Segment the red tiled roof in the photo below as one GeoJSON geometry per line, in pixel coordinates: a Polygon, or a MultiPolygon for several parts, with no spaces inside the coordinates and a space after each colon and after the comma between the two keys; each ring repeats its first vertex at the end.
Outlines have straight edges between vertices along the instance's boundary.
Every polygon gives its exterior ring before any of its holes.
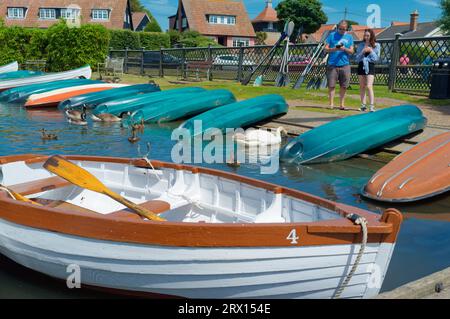
{"type": "Polygon", "coordinates": [[[254,22],[278,22],[279,20],[277,15],[277,11],[271,7],[266,7],[256,18],[251,21],[254,22]]]}
{"type": "Polygon", "coordinates": [[[188,20],[189,28],[198,32],[204,35],[222,35],[231,36],[252,37],[256,37],[252,24],[246,10],[245,6],[242,1],[230,0],[182,0],[183,6],[188,20]],[[206,15],[219,15],[236,16],[236,25],[226,25],[212,24],[208,23],[206,15]]]}
{"type": "MultiPolygon", "coordinates": [[[[319,29],[319,30],[312,34],[308,37],[310,41],[314,41],[318,42],[321,38],[324,33],[324,32],[331,31],[335,26],[335,24],[328,24],[326,25],[322,25],[319,29]]],[[[353,35],[355,36],[353,37],[359,40],[362,40],[364,33],[365,30],[368,29],[368,26],[360,25],[352,25],[352,31],[348,32],[353,35]]],[[[376,35],[377,35],[384,31],[386,29],[384,28],[375,28],[377,29],[373,29],[376,35]]]]}
{"type": "Polygon", "coordinates": [[[38,0],[0,0],[0,18],[2,18],[7,26],[17,25],[19,26],[30,27],[47,28],[59,21],[60,20],[43,20],[39,19],[39,8],[66,8],[70,6],[76,5],[81,8],[81,17],[82,23],[92,23],[104,25],[105,27],[113,29],[122,29],[124,25],[124,18],[129,0],[38,0]],[[22,7],[27,8],[26,16],[25,19],[9,19],[7,16],[7,7],[22,7]],[[110,17],[109,21],[95,21],[91,19],[91,13],[92,9],[110,9],[110,17]]]}

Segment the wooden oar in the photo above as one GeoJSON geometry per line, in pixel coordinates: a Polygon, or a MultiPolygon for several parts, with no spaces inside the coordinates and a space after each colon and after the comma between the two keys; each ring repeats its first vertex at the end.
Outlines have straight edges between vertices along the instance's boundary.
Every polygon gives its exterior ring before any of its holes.
{"type": "Polygon", "coordinates": [[[59,156],[51,156],[44,164],[44,168],[53,173],[78,186],[92,191],[106,195],[126,206],[138,214],[150,220],[159,221],[166,221],[154,213],[130,201],[109,189],[100,181],[97,178],[87,171],[73,163],[59,156]]]}
{"type": "Polygon", "coordinates": [[[15,200],[21,201],[39,206],[44,206],[34,201],[29,199],[22,195],[13,191],[12,189],[0,184],[0,189],[4,188],[3,189],[10,193],[15,200]]]}

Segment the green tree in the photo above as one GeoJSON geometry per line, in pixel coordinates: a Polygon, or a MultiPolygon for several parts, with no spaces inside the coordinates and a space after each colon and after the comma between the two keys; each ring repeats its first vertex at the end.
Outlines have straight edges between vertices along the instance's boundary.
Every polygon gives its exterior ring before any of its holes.
{"type": "Polygon", "coordinates": [[[284,24],[288,21],[293,21],[296,26],[296,33],[301,24],[304,29],[304,33],[309,34],[316,32],[320,27],[323,24],[327,22],[328,18],[322,9],[322,3],[318,0],[282,0],[276,8],[280,21],[279,25],[281,29],[284,28],[284,24]]]}
{"type": "Polygon", "coordinates": [[[263,45],[267,44],[264,42],[267,40],[268,36],[266,32],[256,32],[256,45],[263,45]]]}
{"type": "Polygon", "coordinates": [[[450,0],[442,0],[441,3],[442,14],[440,20],[437,22],[440,24],[442,29],[446,34],[450,34],[450,0]]]}
{"type": "Polygon", "coordinates": [[[145,29],[146,32],[162,32],[162,30],[156,19],[155,19],[151,13],[140,1],[141,0],[131,0],[130,3],[132,12],[146,12],[149,17],[151,21],[147,26],[145,29]]]}

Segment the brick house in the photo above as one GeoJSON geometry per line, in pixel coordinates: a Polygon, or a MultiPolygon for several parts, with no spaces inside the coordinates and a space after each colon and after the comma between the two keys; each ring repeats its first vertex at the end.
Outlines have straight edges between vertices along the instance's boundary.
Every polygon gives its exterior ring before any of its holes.
{"type": "Polygon", "coordinates": [[[229,47],[242,45],[247,46],[252,46],[255,42],[256,35],[244,4],[241,0],[179,0],[177,13],[169,18],[169,29],[181,32],[189,30],[196,31],[205,36],[213,39],[221,45],[229,47]]]}
{"type": "Polygon", "coordinates": [[[111,29],[129,29],[133,30],[133,24],[130,4],[129,0],[31,0],[0,0],[0,18],[4,20],[6,26],[19,26],[28,27],[47,28],[56,23],[62,18],[74,22],[100,24],[111,29]]]}
{"type": "Polygon", "coordinates": [[[151,19],[146,12],[133,12],[132,14],[132,18],[134,29],[134,31],[144,31],[144,30],[146,27],[151,21],[151,19]]]}
{"type": "Polygon", "coordinates": [[[265,0],[266,4],[264,9],[256,18],[252,20],[252,22],[255,32],[264,32],[267,34],[267,38],[264,42],[268,45],[274,45],[280,37],[281,34],[278,29],[279,25],[279,20],[277,15],[277,11],[273,8],[272,4],[272,0],[265,0]]]}

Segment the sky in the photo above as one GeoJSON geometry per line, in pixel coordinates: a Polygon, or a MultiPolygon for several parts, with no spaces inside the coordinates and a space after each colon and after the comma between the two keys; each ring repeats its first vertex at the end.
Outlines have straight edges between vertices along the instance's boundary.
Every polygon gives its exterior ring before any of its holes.
{"type": "MultiPolygon", "coordinates": [[[[367,19],[369,15],[367,9],[369,5],[374,4],[378,5],[381,10],[381,25],[384,27],[389,26],[391,21],[403,21],[408,22],[410,18],[410,13],[417,9],[420,15],[419,22],[431,21],[440,17],[441,11],[439,6],[440,0],[339,0],[322,0],[323,8],[329,19],[329,23],[334,23],[344,18],[344,12],[346,7],[348,11],[347,19],[359,22],[361,24],[367,25],[367,19]]],[[[160,24],[163,30],[167,30],[168,26],[168,17],[176,13],[178,0],[140,0],[152,13],[160,24]]],[[[257,16],[263,9],[265,5],[265,0],[243,0],[246,6],[249,15],[251,19],[257,16]]],[[[282,0],[273,0],[274,8],[282,0]]]]}

